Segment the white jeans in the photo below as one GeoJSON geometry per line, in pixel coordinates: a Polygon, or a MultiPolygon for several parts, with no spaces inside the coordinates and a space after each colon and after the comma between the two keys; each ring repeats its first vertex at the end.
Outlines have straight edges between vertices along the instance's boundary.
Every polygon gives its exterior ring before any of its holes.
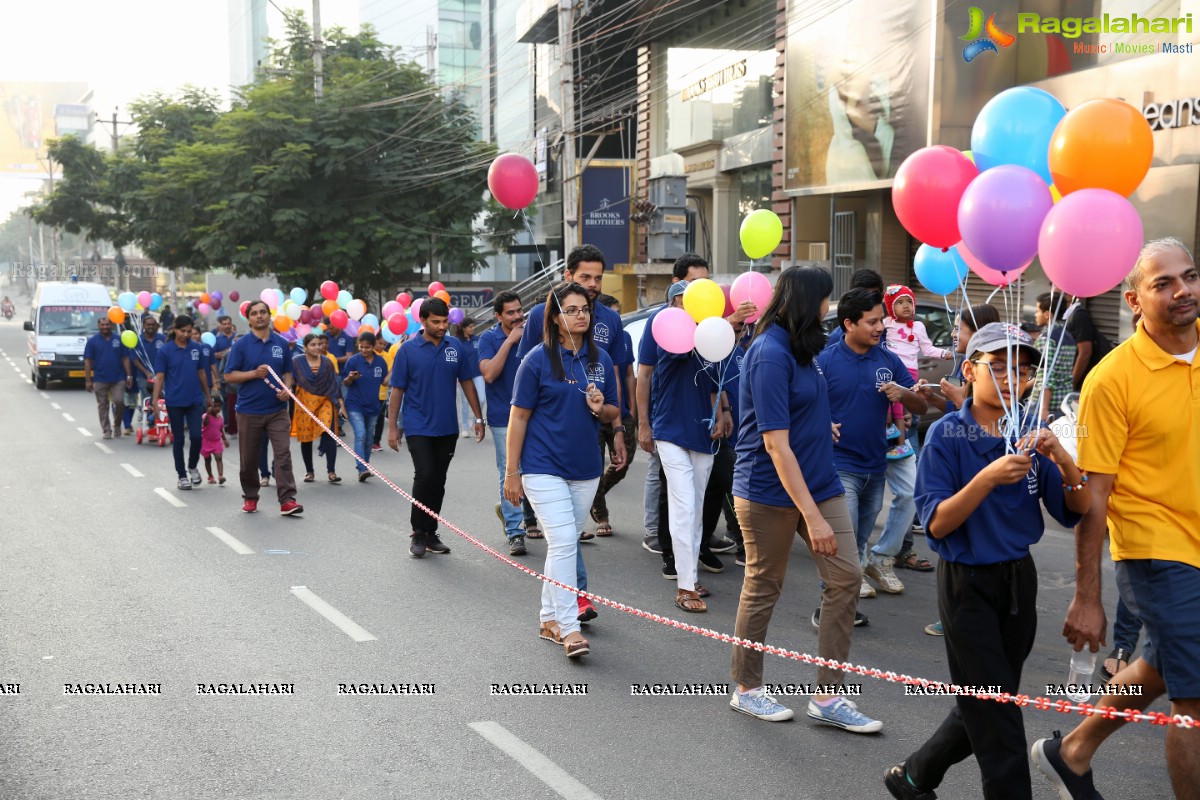
{"type": "MultiPolygon", "coordinates": [[[[545,474],[527,474],[522,477],[524,491],[540,522],[547,542],[547,554],[544,571],[547,576],[565,585],[577,586],[577,560],[580,534],[583,530],[599,484],[599,477],[585,481],[567,481],[557,476],[545,474]]],[[[580,630],[577,594],[543,582],[541,622],[557,621],[562,637],[580,630]]]]}
{"type": "Polygon", "coordinates": [[[697,577],[697,566],[702,536],[702,512],[703,498],[714,460],[713,453],[692,451],[668,442],[655,440],[655,444],[668,485],[663,490],[668,492],[669,525],[677,575],[678,588],[694,591],[697,577]]]}

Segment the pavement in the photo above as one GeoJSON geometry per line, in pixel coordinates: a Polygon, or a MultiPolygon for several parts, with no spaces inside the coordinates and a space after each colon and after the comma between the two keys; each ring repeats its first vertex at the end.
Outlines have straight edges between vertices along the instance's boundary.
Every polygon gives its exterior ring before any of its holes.
{"type": "MultiPolygon", "coordinates": [[[[451,555],[408,558],[409,504],[377,479],[358,484],[349,455],[339,454],[340,485],[300,483],[303,517],[279,517],[273,487],[263,490],[258,515],[241,514],[236,440],[226,459],[227,486],[178,491],[169,450],[124,439],[102,442],[93,399],[78,386],[53,383],[41,393],[28,382],[24,335],[17,321],[0,324],[0,395],[3,401],[0,472],[0,636],[0,798],[569,798],[573,800],[696,797],[887,798],[882,773],[924,742],[951,707],[949,697],[906,697],[901,686],[864,677],[858,705],[885,724],[881,734],[863,737],[807,721],[802,697],[780,698],[798,712],[796,721],[774,724],[733,713],[725,696],[632,697],[633,684],[729,684],[730,646],[604,607],[586,631],[593,652],[577,664],[537,637],[540,583],[442,528],[451,555]],[[586,696],[494,695],[493,684],[586,684],[586,696]],[[66,694],[78,684],[158,685],[158,694],[66,694]],[[279,694],[199,694],[197,686],[262,683],[279,694]],[[405,685],[407,694],[339,694],[341,684],[405,685]]],[[[724,573],[701,578],[712,591],[707,615],[687,615],[673,607],[674,586],[660,576],[661,561],[640,548],[645,453],[638,453],[627,480],[609,495],[616,536],[584,543],[592,591],[638,608],[732,634],[742,574],[729,554],[724,573]]],[[[948,680],[943,640],[922,633],[937,616],[934,575],[899,570],[906,592],[860,601],[871,625],[854,630],[853,662],[933,679],[948,680]]],[[[1039,632],[1021,688],[1035,695],[1066,679],[1070,649],[1059,633],[1075,580],[1072,533],[1052,527],[1034,551],[1039,568],[1039,632]]],[[[494,512],[498,484],[491,441],[459,440],[442,514],[487,543],[506,549],[494,512]]],[[[1130,725],[1105,746],[1096,765],[1098,788],[1108,797],[1171,795],[1163,754],[1164,728],[1130,725]]],[[[816,569],[799,540],[772,624],[771,643],[815,654],[816,569]]],[[[980,796],[979,770],[970,759],[952,770],[938,793],[943,799],[980,796]]],[[[1029,709],[1023,711],[1028,741],[1073,727],[1078,717],[1029,709]]],[[[796,685],[815,682],[815,668],[767,655],[766,681],[796,685]]],[[[412,488],[409,454],[384,451],[371,462],[405,489],[412,488]]],[[[522,563],[541,569],[545,540],[531,542],[522,563]]],[[[1057,793],[1034,771],[1034,797],[1050,800],[1057,793]]],[[[1110,617],[1115,598],[1110,563],[1104,574],[1110,617]]]]}

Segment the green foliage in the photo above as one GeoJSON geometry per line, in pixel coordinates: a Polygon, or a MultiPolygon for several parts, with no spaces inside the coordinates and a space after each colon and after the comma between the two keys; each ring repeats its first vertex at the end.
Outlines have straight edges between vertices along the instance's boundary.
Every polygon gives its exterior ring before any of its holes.
{"type": "MultiPolygon", "coordinates": [[[[135,242],[159,264],[204,270],[210,265],[230,266],[240,275],[277,274],[282,284],[314,288],[327,277],[352,286],[358,294],[391,289],[414,270],[432,261],[459,269],[483,262],[473,243],[475,221],[484,219],[486,173],[495,149],[476,140],[476,122],[462,103],[446,95],[416,63],[402,62],[366,28],[354,36],[337,27],[325,32],[323,97],[314,97],[311,31],[300,15],[288,15],[286,39],[276,44],[260,82],[237,91],[231,110],[221,113],[214,95],[188,87],[176,96],[154,95],[130,108],[139,130],[137,141],[116,155],[104,154],[67,138],[55,143],[52,150],[65,172],[54,193],[35,213],[39,220],[117,244],[135,242]]],[[[511,241],[511,232],[489,239],[496,249],[511,241]]]]}

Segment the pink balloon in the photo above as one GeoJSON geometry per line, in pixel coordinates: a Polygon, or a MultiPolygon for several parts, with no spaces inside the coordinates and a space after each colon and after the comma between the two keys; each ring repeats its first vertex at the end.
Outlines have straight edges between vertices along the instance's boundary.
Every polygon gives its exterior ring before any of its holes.
{"type": "Polygon", "coordinates": [[[1109,190],[1091,188],[1078,190],[1064,196],[1045,217],[1038,241],[1040,260],[1047,277],[1066,293],[1081,297],[1092,297],[1110,290],[1124,279],[1134,266],[1143,241],[1143,226],[1137,211],[1127,199],[1109,190]]]}
{"type": "Polygon", "coordinates": [[[209,314],[211,310],[210,304],[206,303],[199,303],[197,307],[199,314],[203,316],[209,314]]]}
{"type": "Polygon", "coordinates": [[[278,296],[274,289],[265,289],[260,292],[260,300],[268,305],[271,310],[275,310],[279,303],[278,296]]]}
{"type": "Polygon", "coordinates": [[[897,171],[892,191],[893,205],[900,222],[918,240],[938,248],[948,248],[963,238],[959,233],[958,214],[959,203],[969,184],[980,174],[977,167],[957,149],[942,144],[918,150],[905,159],[897,171]]]}
{"type": "Polygon", "coordinates": [[[420,320],[419,312],[424,300],[423,297],[412,302],[409,308],[409,312],[414,320],[420,320]]]}
{"type": "Polygon", "coordinates": [[[677,354],[684,354],[693,350],[696,327],[696,322],[684,309],[669,307],[657,313],[652,321],[652,334],[656,343],[666,351],[677,354]]]}
{"type": "Polygon", "coordinates": [[[538,187],[538,175],[534,164],[525,156],[515,153],[506,153],[496,158],[488,170],[488,186],[493,196],[501,205],[514,210],[522,209],[528,206],[536,196],[538,187]]]}
{"type": "Polygon", "coordinates": [[[435,281],[430,283],[428,287],[428,292],[429,296],[434,296],[439,291],[444,290],[444,286],[441,282],[435,281]]]}
{"type": "Polygon", "coordinates": [[[731,287],[726,284],[719,284],[720,287],[725,298],[726,307],[721,317],[725,318],[729,317],[736,310],[731,299],[731,287]]]}
{"type": "Polygon", "coordinates": [[[308,334],[311,333],[312,329],[310,325],[303,323],[295,325],[293,329],[299,338],[302,338],[308,334]]]}
{"type": "Polygon", "coordinates": [[[995,270],[985,265],[975,257],[963,242],[955,244],[955,248],[966,263],[970,270],[989,284],[995,286],[1006,286],[1012,284],[1020,274],[1030,266],[1032,259],[1023,265],[1006,272],[995,270]]]}
{"type": "Polygon", "coordinates": [[[326,300],[336,300],[339,293],[339,285],[331,280],[326,280],[321,284],[319,289],[322,297],[326,300]]]}
{"type": "Polygon", "coordinates": [[[240,295],[238,291],[235,290],[230,292],[229,296],[229,300],[236,303],[240,300],[240,295]]]}
{"type": "Polygon", "coordinates": [[[961,232],[961,241],[965,242],[979,261],[998,271],[1011,271],[1032,260],[1037,254],[1039,230],[1048,212],[1054,204],[1049,189],[1036,172],[1021,166],[1006,164],[982,172],[964,191],[957,212],[958,228],[961,232]]]}
{"type": "Polygon", "coordinates": [[[747,272],[737,277],[730,288],[729,298],[734,308],[747,300],[753,302],[757,307],[757,312],[747,318],[746,322],[755,322],[765,310],[772,296],[772,288],[768,279],[762,273],[754,272],[747,272]]]}
{"type": "Polygon", "coordinates": [[[398,313],[403,314],[403,308],[399,302],[395,301],[389,301],[382,306],[382,318],[387,319],[398,313]]]}
{"type": "Polygon", "coordinates": [[[213,296],[210,302],[211,309],[215,311],[220,310],[222,303],[221,299],[217,297],[213,296]]]}
{"type": "Polygon", "coordinates": [[[149,309],[152,300],[150,292],[143,290],[137,294],[137,302],[144,309],[149,309]]]}

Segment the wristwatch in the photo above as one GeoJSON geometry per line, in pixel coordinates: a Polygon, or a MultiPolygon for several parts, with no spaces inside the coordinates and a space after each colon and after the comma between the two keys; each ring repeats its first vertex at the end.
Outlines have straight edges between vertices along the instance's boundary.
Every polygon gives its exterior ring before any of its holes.
{"type": "Polygon", "coordinates": [[[475,420],[475,424],[480,425],[484,425],[486,424],[483,419],[477,418],[475,420]]]}

